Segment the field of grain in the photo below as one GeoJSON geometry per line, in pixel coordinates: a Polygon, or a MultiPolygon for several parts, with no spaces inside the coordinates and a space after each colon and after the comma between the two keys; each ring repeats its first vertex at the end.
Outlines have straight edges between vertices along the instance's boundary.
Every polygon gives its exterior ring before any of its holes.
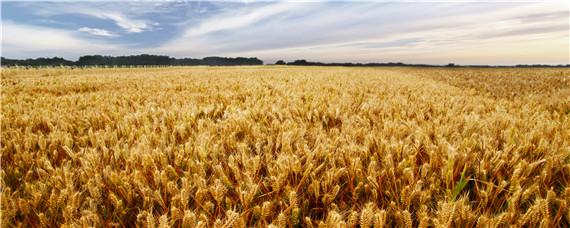
{"type": "Polygon", "coordinates": [[[139,69],[2,69],[1,154],[1,227],[60,226],[130,227],[134,226],[189,227],[507,227],[570,227],[570,68],[529,69],[423,68],[259,67],[171,67],[139,69]]]}

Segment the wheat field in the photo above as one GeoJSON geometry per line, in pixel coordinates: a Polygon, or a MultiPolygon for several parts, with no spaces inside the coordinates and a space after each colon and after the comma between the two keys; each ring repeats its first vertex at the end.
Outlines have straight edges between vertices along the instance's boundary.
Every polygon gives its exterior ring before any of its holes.
{"type": "Polygon", "coordinates": [[[261,67],[208,67],[48,69],[2,69],[1,154],[1,227],[65,226],[70,227],[387,227],[570,227],[570,68],[395,68],[289,67],[265,66],[261,67]]]}

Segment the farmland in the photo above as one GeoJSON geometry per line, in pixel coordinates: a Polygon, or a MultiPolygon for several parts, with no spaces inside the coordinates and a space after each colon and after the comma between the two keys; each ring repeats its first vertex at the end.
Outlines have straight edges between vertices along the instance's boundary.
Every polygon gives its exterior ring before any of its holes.
{"type": "Polygon", "coordinates": [[[533,227],[570,227],[570,70],[566,68],[416,68],[303,67],[252,66],[248,67],[205,67],[46,69],[2,69],[1,156],[1,227],[74,225],[78,226],[245,227],[394,227],[507,227],[511,225],[533,227]]]}

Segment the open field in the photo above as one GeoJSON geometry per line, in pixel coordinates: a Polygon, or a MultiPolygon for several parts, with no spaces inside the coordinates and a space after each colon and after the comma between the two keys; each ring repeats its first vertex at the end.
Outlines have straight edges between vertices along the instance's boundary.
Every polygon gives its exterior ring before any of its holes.
{"type": "Polygon", "coordinates": [[[1,211],[2,227],[71,225],[84,226],[264,227],[270,224],[279,227],[383,227],[520,227],[570,227],[570,68],[520,69],[428,68],[254,67],[173,67],[143,69],[2,69],[1,156],[1,211]]]}

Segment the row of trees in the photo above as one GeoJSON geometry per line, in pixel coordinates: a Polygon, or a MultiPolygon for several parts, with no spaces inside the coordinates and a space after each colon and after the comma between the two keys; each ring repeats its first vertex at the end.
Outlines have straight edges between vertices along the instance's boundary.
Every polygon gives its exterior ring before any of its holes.
{"type": "Polygon", "coordinates": [[[296,61],[286,63],[285,61],[281,60],[278,61],[274,64],[279,65],[288,65],[309,66],[431,66],[433,65],[421,64],[405,64],[400,62],[394,63],[391,62],[387,63],[353,63],[349,62],[343,63],[337,63],[333,62],[333,63],[311,62],[303,59],[301,60],[294,60],[296,61]]]}
{"type": "MultiPolygon", "coordinates": [[[[179,59],[163,55],[155,55],[141,54],[143,55],[119,56],[113,56],[91,55],[82,56],[76,61],[71,61],[60,57],[28,59],[24,60],[1,58],[0,66],[30,66],[34,67],[41,66],[197,66],[201,65],[210,66],[227,66],[250,65],[263,65],[263,61],[257,58],[251,58],[239,57],[235,58],[221,57],[206,57],[201,59],[193,58],[181,58],[179,59]]],[[[451,67],[459,67],[461,66],[451,63],[444,65],[412,64],[407,64],[399,62],[377,63],[334,63],[311,62],[303,59],[290,62],[286,62],[282,60],[277,61],[275,65],[319,66],[370,66],[374,67],[387,66],[435,67],[444,66],[451,67]]],[[[570,64],[564,65],[553,65],[535,64],[533,65],[517,65],[514,67],[570,67],[570,64]]],[[[475,65],[465,65],[465,67],[503,67],[501,66],[475,65]]]]}
{"type": "Polygon", "coordinates": [[[196,66],[200,65],[215,66],[226,66],[249,65],[263,65],[263,61],[257,58],[249,58],[239,57],[235,58],[219,57],[208,57],[200,59],[186,58],[177,59],[172,57],[160,55],[155,55],[141,54],[143,55],[119,56],[113,56],[91,55],[82,56],[76,61],[67,60],[59,57],[49,58],[26,59],[24,60],[1,58],[1,65],[4,66],[196,66]]]}
{"type": "Polygon", "coordinates": [[[418,64],[408,64],[399,62],[377,63],[353,63],[349,62],[345,63],[332,63],[312,62],[305,60],[296,60],[292,62],[287,62],[280,60],[275,63],[275,65],[286,65],[309,66],[369,66],[373,67],[390,66],[397,66],[420,67],[439,67],[443,66],[448,67],[570,67],[570,64],[564,65],[563,64],[557,65],[534,64],[532,65],[523,65],[521,64],[513,66],[502,66],[480,65],[457,65],[453,63],[450,63],[446,65],[440,65],[418,64]]]}
{"type": "MultiPolygon", "coordinates": [[[[393,63],[395,62],[381,63],[354,63],[350,62],[342,63],[337,63],[333,62],[333,63],[311,62],[303,59],[301,60],[294,60],[296,61],[286,63],[285,61],[281,60],[277,61],[274,65],[287,65],[310,66],[372,66],[376,67],[383,66],[402,66],[425,67],[438,67],[442,65],[439,65],[417,64],[407,64],[399,62],[393,63]]],[[[458,66],[453,63],[448,64],[444,66],[451,67],[458,66]]]]}
{"type": "Polygon", "coordinates": [[[1,65],[4,66],[17,66],[15,65],[24,66],[61,66],[61,65],[65,66],[69,66],[74,64],[74,62],[57,57],[51,58],[47,58],[27,59],[23,60],[7,59],[3,57],[1,59],[1,65]]]}

